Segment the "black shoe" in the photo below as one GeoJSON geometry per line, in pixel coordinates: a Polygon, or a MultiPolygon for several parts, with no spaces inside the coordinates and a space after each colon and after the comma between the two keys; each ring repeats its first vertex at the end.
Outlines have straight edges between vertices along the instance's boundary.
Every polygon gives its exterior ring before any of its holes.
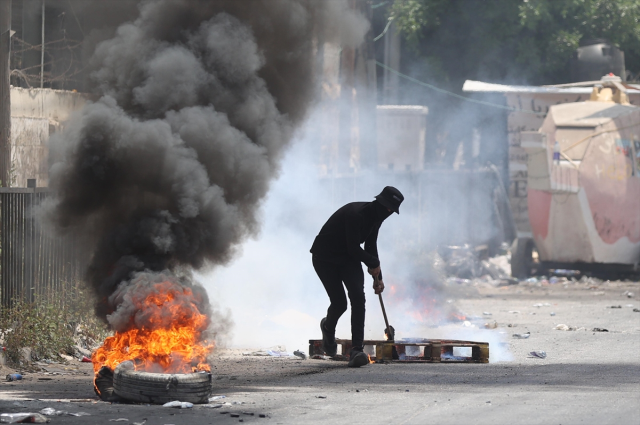
{"type": "Polygon", "coordinates": [[[365,353],[361,351],[357,350],[351,350],[350,355],[350,359],[347,367],[360,367],[366,365],[370,363],[369,356],[365,353]]]}
{"type": "Polygon", "coordinates": [[[321,319],[320,327],[322,332],[323,340],[322,348],[326,355],[333,357],[337,355],[337,344],[335,340],[335,333],[331,334],[327,331],[326,332],[325,326],[326,318],[321,319]]]}

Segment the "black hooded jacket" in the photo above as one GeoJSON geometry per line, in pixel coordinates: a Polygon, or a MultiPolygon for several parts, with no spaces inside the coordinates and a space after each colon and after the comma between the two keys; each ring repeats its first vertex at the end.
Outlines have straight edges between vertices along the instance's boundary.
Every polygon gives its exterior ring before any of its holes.
{"type": "Polygon", "coordinates": [[[316,258],[340,264],[355,260],[364,263],[369,268],[375,268],[381,264],[378,257],[377,242],[378,232],[382,223],[391,213],[377,201],[370,202],[355,202],[344,205],[333,214],[324,225],[315,239],[310,251],[316,258]],[[365,246],[363,250],[360,246],[363,242],[365,246]]]}

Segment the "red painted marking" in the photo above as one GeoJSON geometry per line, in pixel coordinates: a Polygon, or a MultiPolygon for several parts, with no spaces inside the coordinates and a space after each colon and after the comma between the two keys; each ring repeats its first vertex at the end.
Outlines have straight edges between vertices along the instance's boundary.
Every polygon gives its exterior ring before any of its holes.
{"type": "Polygon", "coordinates": [[[548,234],[550,211],[552,197],[552,193],[533,189],[528,189],[528,202],[529,220],[534,236],[545,240],[548,234]]]}

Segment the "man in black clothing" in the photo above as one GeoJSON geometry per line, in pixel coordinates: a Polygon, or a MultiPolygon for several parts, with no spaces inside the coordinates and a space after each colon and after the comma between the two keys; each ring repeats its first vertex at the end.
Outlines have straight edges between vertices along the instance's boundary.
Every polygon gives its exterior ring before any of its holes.
{"type": "Polygon", "coordinates": [[[334,356],[337,350],[335,339],[335,330],[338,320],[348,307],[343,285],[347,288],[351,309],[352,351],[350,355],[349,367],[357,367],[368,364],[368,357],[363,351],[365,311],[364,276],[361,263],[367,264],[369,275],[378,276],[378,285],[373,287],[376,294],[381,293],[384,289],[377,248],[378,231],[383,221],[394,212],[399,214],[399,207],[405,197],[394,187],[386,186],[373,202],[355,202],[347,204],[336,211],[324,225],[315,240],[311,249],[313,265],[330,299],[327,315],[320,323],[323,336],[323,349],[327,355],[334,356]],[[364,249],[360,248],[364,242],[364,249]]]}

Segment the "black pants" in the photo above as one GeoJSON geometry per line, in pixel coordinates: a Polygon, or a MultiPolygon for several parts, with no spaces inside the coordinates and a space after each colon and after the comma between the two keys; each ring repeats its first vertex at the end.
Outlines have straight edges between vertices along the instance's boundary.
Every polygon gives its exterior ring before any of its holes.
{"type": "Polygon", "coordinates": [[[344,264],[337,264],[321,260],[313,256],[312,260],[315,271],[322,282],[330,299],[330,305],[328,309],[325,323],[326,331],[334,333],[339,319],[347,309],[347,301],[343,285],[346,287],[351,305],[351,319],[352,347],[362,349],[364,337],[365,311],[364,276],[361,264],[357,261],[350,261],[344,264]]]}

